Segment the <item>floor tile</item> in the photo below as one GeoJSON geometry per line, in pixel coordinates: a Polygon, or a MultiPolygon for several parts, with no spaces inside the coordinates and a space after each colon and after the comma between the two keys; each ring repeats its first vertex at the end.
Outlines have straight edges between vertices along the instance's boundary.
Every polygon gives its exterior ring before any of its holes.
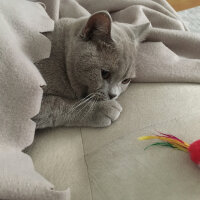
{"type": "Polygon", "coordinates": [[[90,200],[91,196],[90,185],[88,177],[87,168],[84,157],[83,150],[82,140],[81,138],[80,129],[56,128],[58,129],[50,129],[41,131],[37,133],[33,145],[25,151],[32,157],[36,170],[40,173],[52,183],[54,184],[57,190],[63,190],[70,187],[72,195],[71,200],[90,200]]]}
{"type": "Polygon", "coordinates": [[[96,150],[118,138],[135,131],[156,124],[183,116],[187,115],[188,116],[199,111],[200,111],[200,86],[196,84],[132,84],[128,91],[121,96],[119,100],[123,108],[123,111],[119,119],[108,128],[93,129],[95,128],[82,128],[83,142],[85,151],[85,155],[96,150]]]}
{"type": "Polygon", "coordinates": [[[145,147],[155,141],[138,141],[137,137],[144,135],[148,135],[158,129],[167,133],[171,133],[183,139],[188,142],[193,141],[200,138],[200,128],[199,124],[200,118],[200,112],[189,117],[187,116],[178,119],[165,122],[143,129],[145,130],[135,131],[123,137],[117,139],[95,151],[87,155],[86,158],[90,176],[93,200],[134,200],[158,199],[167,200],[175,200],[179,199],[186,200],[190,199],[194,200],[198,200],[200,195],[199,184],[200,186],[200,169],[195,164],[190,161],[188,153],[165,147],[152,147],[144,151],[145,147]]]}

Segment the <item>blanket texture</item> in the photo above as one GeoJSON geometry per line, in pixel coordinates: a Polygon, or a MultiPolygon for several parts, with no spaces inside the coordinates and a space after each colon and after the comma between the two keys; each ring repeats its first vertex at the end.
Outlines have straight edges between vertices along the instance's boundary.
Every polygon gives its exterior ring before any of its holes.
{"type": "Polygon", "coordinates": [[[31,158],[21,151],[32,143],[34,138],[35,126],[34,122],[29,119],[39,112],[42,95],[42,89],[39,87],[45,84],[43,79],[33,63],[49,56],[51,46],[50,41],[40,33],[45,32],[52,31],[55,23],[49,18],[44,9],[39,3],[35,3],[22,0],[1,0],[0,3],[0,85],[1,88],[0,93],[0,199],[19,200],[42,200],[68,199],[68,191],[58,192],[53,190],[53,185],[46,180],[34,170],[33,164],[31,158]]]}
{"type": "MultiPolygon", "coordinates": [[[[89,0],[59,0],[54,2],[54,8],[60,8],[60,10],[54,10],[54,13],[49,13],[54,20],[64,17],[71,17],[76,18],[89,15],[100,10],[106,10],[110,12],[113,20],[123,23],[130,26],[147,23],[151,23],[151,28],[146,41],[140,45],[138,54],[136,72],[136,77],[135,82],[200,82],[200,68],[199,70],[200,62],[200,35],[198,34],[189,32],[173,8],[168,4],[166,0],[103,0],[99,1],[89,0]]],[[[51,9],[52,5],[51,1],[46,1],[47,9],[51,9]]]]}
{"type": "MultiPolygon", "coordinates": [[[[0,138],[0,199],[14,199],[19,200],[44,199],[61,199],[65,200],[69,199],[69,191],[57,192],[53,190],[53,185],[40,176],[34,169],[32,162],[29,156],[21,152],[25,148],[33,142],[35,125],[30,119],[38,113],[40,107],[42,95],[42,91],[40,87],[45,84],[43,79],[33,63],[49,56],[50,50],[50,42],[40,32],[53,31],[53,23],[48,16],[41,4],[24,0],[0,0],[0,22],[1,26],[0,35],[0,121],[1,125],[0,138]]],[[[188,32],[176,13],[165,0],[77,0],[42,0],[46,5],[46,10],[52,19],[56,20],[62,17],[70,17],[77,18],[83,16],[89,16],[90,14],[100,10],[108,10],[111,14],[113,20],[123,23],[127,26],[133,26],[146,23],[151,23],[150,31],[146,41],[140,44],[137,61],[135,82],[200,82],[200,35],[188,32]]]]}

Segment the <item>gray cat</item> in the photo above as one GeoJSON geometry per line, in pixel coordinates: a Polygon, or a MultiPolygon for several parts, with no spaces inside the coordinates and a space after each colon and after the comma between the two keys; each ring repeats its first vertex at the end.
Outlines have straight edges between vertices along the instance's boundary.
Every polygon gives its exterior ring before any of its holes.
{"type": "Polygon", "coordinates": [[[118,119],[122,108],[116,100],[120,94],[126,90],[130,82],[135,76],[135,64],[137,52],[137,46],[145,37],[148,31],[148,24],[134,27],[132,25],[113,22],[109,13],[105,11],[101,11],[94,14],[89,17],[85,17],[77,19],[64,18],[57,21],[55,25],[55,29],[53,33],[47,35],[52,42],[52,49],[50,57],[35,64],[43,76],[47,84],[43,89],[44,93],[40,113],[34,118],[38,128],[54,127],[61,126],[76,126],[105,127],[111,125],[111,123],[118,119]]]}

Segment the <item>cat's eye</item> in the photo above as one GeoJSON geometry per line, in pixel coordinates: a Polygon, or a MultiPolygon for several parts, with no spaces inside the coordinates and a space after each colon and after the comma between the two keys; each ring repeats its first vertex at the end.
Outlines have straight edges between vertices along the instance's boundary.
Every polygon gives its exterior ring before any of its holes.
{"type": "Polygon", "coordinates": [[[101,74],[103,79],[105,79],[105,80],[110,78],[111,77],[111,73],[110,72],[105,70],[101,70],[101,74]]]}
{"type": "Polygon", "coordinates": [[[126,79],[122,81],[122,84],[127,84],[131,81],[130,77],[129,79],[126,79]]]}

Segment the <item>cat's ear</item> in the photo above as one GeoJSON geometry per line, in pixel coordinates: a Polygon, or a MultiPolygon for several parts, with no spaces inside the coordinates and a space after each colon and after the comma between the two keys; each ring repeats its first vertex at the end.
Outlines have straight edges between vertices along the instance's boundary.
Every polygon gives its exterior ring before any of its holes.
{"type": "Polygon", "coordinates": [[[86,24],[81,33],[81,37],[86,40],[92,40],[90,39],[98,40],[102,40],[106,42],[107,41],[111,40],[111,29],[112,19],[110,15],[107,11],[101,11],[93,14],[88,20],[86,24]]]}
{"type": "Polygon", "coordinates": [[[141,42],[145,40],[149,33],[151,24],[150,23],[146,23],[141,25],[135,26],[134,25],[133,30],[135,38],[136,41],[141,42]]]}

